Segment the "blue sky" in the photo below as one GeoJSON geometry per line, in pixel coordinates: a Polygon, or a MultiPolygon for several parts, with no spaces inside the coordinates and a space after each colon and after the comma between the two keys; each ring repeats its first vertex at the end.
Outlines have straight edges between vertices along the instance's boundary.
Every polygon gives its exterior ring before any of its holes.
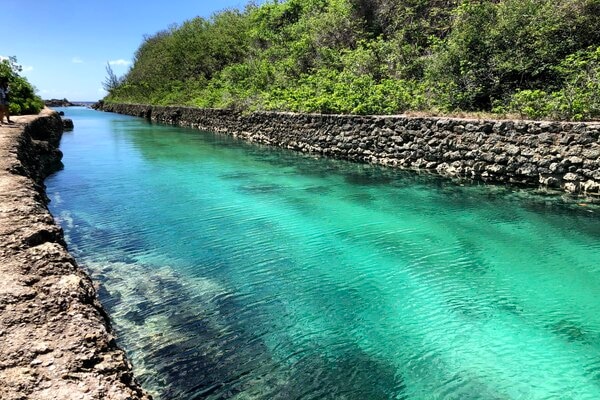
{"type": "Polygon", "coordinates": [[[106,76],[106,63],[111,62],[113,70],[119,77],[126,73],[135,52],[143,40],[144,35],[151,35],[170,26],[198,16],[210,17],[214,12],[228,8],[242,8],[250,1],[244,0],[206,1],[200,0],[175,0],[169,1],[145,0],[1,0],[0,15],[3,37],[0,43],[0,56],[16,56],[19,64],[23,65],[23,75],[35,86],[41,98],[66,98],[72,101],[96,101],[105,95],[101,85],[106,76]]]}

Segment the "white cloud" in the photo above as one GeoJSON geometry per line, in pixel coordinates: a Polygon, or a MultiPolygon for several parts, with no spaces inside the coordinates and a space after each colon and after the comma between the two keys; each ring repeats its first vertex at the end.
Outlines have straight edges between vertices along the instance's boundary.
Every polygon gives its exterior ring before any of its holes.
{"type": "Polygon", "coordinates": [[[85,62],[79,57],[73,57],[72,60],[72,62],[76,64],[81,64],[85,62]]]}
{"type": "Polygon", "coordinates": [[[131,61],[128,61],[123,59],[119,59],[117,60],[113,60],[109,61],[109,64],[112,65],[123,66],[127,66],[131,64],[131,61]]]}

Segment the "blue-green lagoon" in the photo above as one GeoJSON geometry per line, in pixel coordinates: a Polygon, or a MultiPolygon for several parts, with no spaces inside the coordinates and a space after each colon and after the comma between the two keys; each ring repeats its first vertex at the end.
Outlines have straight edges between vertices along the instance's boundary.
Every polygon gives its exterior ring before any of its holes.
{"type": "Polygon", "coordinates": [[[63,109],[76,127],[62,137],[65,169],[46,180],[51,210],[64,228],[70,250],[97,284],[102,301],[144,387],[163,399],[600,399],[600,213],[597,208],[525,190],[487,185],[463,185],[438,177],[326,159],[245,143],[224,135],[150,124],[142,119],[79,108],[63,109]]]}

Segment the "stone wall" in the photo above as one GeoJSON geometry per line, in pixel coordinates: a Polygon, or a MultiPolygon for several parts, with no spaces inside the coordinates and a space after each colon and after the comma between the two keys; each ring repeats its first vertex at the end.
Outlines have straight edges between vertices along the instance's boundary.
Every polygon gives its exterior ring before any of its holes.
{"type": "Polygon", "coordinates": [[[62,154],[57,147],[63,131],[63,125],[59,115],[46,109],[38,116],[13,116],[16,124],[0,126],[0,253],[0,396],[2,400],[40,399],[149,399],[133,377],[130,365],[121,349],[117,347],[108,318],[97,298],[93,283],[67,251],[62,231],[48,211],[43,179],[61,167],[62,154]]]}
{"type": "Polygon", "coordinates": [[[258,112],[246,114],[228,110],[117,104],[99,104],[97,108],[107,111],[143,117],[155,122],[225,133],[251,141],[311,153],[354,161],[405,168],[430,170],[448,176],[491,182],[519,184],[561,189],[569,193],[600,197],[600,123],[582,123],[510,120],[481,120],[429,117],[383,116],[359,116],[258,112]]]}

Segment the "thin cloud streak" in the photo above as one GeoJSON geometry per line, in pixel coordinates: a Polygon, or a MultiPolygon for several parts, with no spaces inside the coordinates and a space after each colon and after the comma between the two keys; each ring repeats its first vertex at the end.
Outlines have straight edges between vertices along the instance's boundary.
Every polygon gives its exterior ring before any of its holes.
{"type": "Polygon", "coordinates": [[[132,61],[128,61],[123,59],[119,59],[117,60],[113,60],[109,61],[110,66],[111,65],[122,66],[127,66],[133,63],[130,62],[132,61]]]}

